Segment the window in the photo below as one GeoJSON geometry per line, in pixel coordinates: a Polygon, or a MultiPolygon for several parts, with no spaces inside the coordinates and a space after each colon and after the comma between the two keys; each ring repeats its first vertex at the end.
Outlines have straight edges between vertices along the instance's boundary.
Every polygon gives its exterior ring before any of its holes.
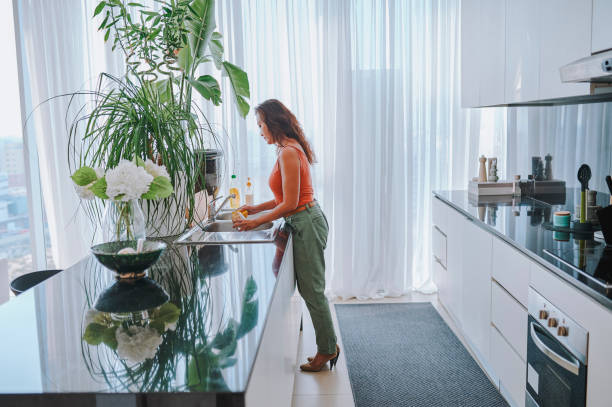
{"type": "MultiPolygon", "coordinates": [[[[24,148],[17,59],[14,28],[12,2],[0,2],[0,38],[4,39],[0,45],[0,52],[7,57],[0,66],[0,75],[3,79],[3,94],[0,100],[0,122],[2,126],[0,133],[0,303],[9,299],[9,284],[11,280],[25,273],[50,266],[52,267],[52,261],[48,262],[44,254],[35,262],[33,254],[37,249],[45,254],[47,245],[43,242],[43,248],[36,248],[32,240],[31,204],[32,192],[31,182],[28,176],[27,166],[33,164],[37,171],[37,163],[26,162],[24,148]]],[[[45,221],[39,225],[41,236],[45,235],[45,221]]],[[[42,206],[42,202],[37,202],[36,205],[42,206]]]]}

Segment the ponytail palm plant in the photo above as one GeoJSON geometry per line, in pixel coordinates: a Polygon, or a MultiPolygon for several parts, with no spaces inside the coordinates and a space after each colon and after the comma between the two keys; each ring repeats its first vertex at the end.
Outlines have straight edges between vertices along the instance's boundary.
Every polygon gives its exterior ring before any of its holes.
{"type": "MultiPolygon", "coordinates": [[[[105,33],[104,40],[112,45],[113,52],[122,52],[126,65],[126,75],[118,77],[105,73],[101,74],[95,90],[75,92],[90,98],[89,103],[77,107],[79,112],[70,126],[70,140],[69,163],[72,170],[83,166],[108,168],[116,166],[120,160],[151,160],[166,167],[176,193],[172,196],[159,201],[146,202],[149,231],[157,235],[179,234],[192,219],[194,213],[196,185],[204,185],[204,175],[199,172],[204,155],[197,153],[217,137],[200,105],[194,101],[194,90],[208,102],[218,107],[222,102],[222,92],[218,80],[209,72],[220,72],[229,80],[234,102],[241,116],[245,117],[249,110],[249,85],[247,75],[241,68],[223,59],[224,48],[221,34],[215,31],[214,0],[154,0],[151,8],[139,3],[120,0],[104,0],[99,2],[93,13],[94,18],[101,20],[99,27],[105,33]],[[202,75],[197,74],[203,69],[209,73],[202,75]]],[[[88,212],[99,220],[100,213],[93,205],[88,212]]],[[[77,99],[71,98],[71,106],[77,99]]]]}

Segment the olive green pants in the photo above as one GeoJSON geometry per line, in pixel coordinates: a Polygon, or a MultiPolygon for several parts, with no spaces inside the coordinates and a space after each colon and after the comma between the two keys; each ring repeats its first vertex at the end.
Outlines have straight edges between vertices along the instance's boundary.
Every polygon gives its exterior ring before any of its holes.
{"type": "Polygon", "coordinates": [[[315,205],[285,219],[292,232],[294,267],[298,290],[305,302],[309,311],[314,326],[318,352],[325,354],[332,354],[336,352],[336,337],[331,316],[329,305],[324,293],[325,289],[325,267],[324,250],[326,246],[328,234],[328,225],[327,220],[319,205],[315,205]]]}

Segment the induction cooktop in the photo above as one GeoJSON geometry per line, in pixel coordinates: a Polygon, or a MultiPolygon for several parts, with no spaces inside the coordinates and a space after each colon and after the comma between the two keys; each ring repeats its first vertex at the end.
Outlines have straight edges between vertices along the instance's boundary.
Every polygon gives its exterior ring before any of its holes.
{"type": "Polygon", "coordinates": [[[543,251],[551,259],[564,266],[562,268],[566,270],[570,275],[612,299],[612,247],[596,241],[591,240],[589,241],[576,241],[572,248],[556,249],[544,249],[543,251]]]}

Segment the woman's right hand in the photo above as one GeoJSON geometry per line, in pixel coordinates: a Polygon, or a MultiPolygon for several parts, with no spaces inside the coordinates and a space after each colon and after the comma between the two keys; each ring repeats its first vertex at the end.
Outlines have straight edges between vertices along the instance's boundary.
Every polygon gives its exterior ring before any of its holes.
{"type": "Polygon", "coordinates": [[[239,212],[240,211],[246,210],[249,215],[255,214],[261,212],[257,205],[244,205],[238,208],[239,212]]]}

